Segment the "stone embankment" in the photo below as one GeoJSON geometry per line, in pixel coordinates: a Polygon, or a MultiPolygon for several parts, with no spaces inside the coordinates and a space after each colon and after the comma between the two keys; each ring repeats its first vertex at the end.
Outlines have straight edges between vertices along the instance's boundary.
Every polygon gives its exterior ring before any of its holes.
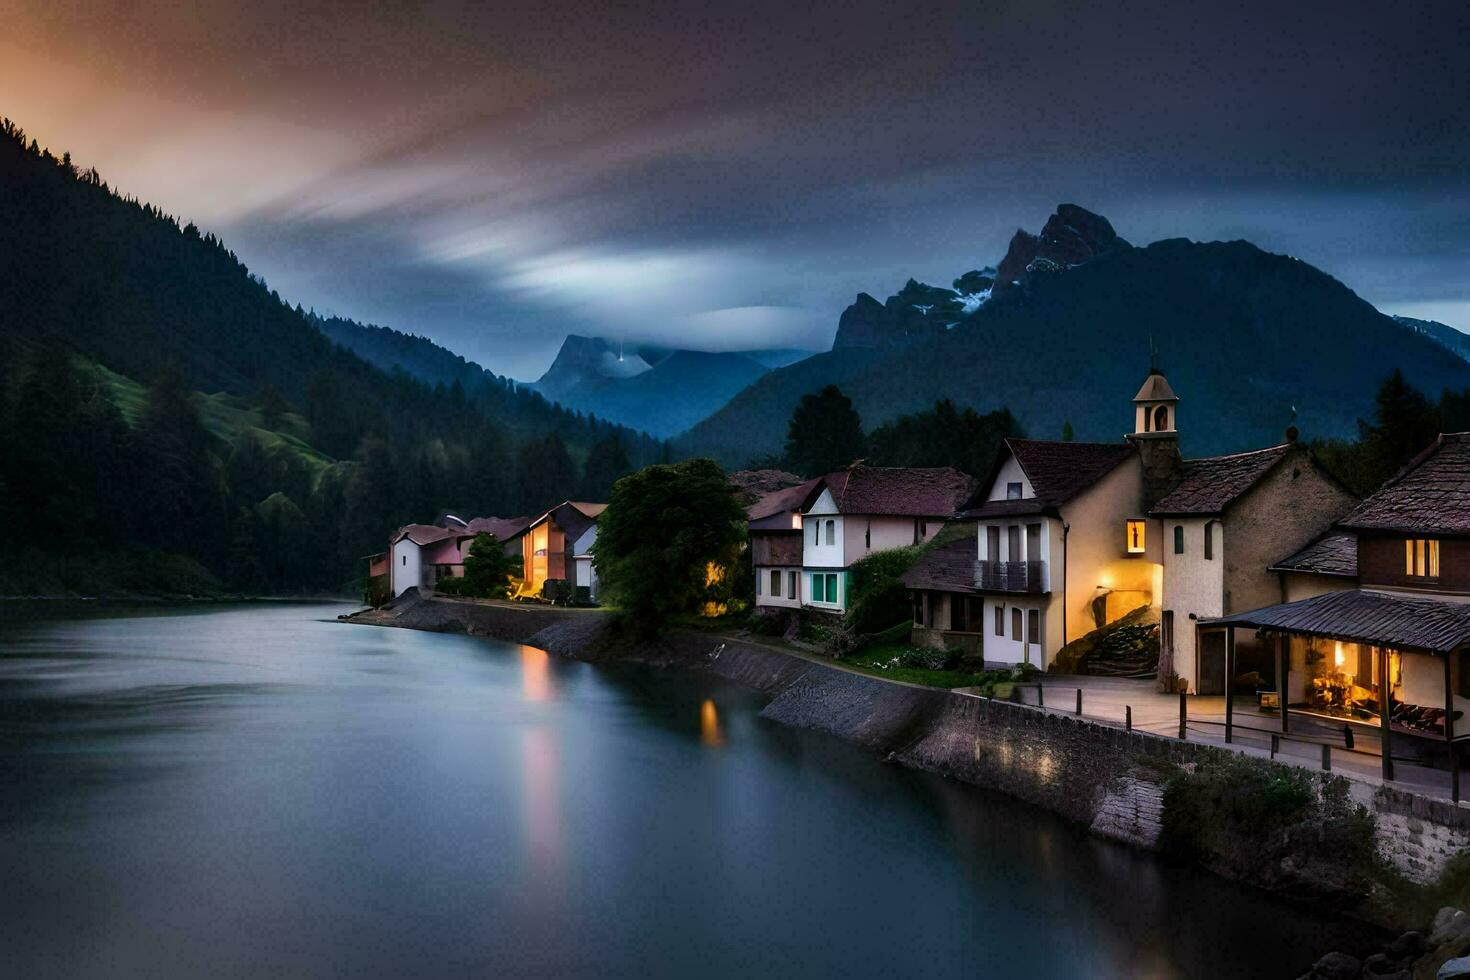
{"type": "MultiPolygon", "coordinates": [[[[770,695],[762,715],[779,723],[831,733],[903,764],[999,791],[1058,813],[1104,837],[1149,850],[1158,846],[1164,820],[1164,786],[1169,774],[1224,755],[1227,750],[1138,731],[1129,731],[1023,705],[876,678],[809,656],[747,640],[679,630],[653,640],[633,642],[617,634],[608,613],[468,600],[408,598],[384,609],[346,618],[354,622],[487,636],[533,645],[557,655],[589,661],[622,660],[705,671],[770,695]]],[[[1410,880],[1423,883],[1435,879],[1448,859],[1470,844],[1470,811],[1398,791],[1380,790],[1359,800],[1376,816],[1378,856],[1410,880]]],[[[1308,895],[1311,882],[1296,881],[1290,891],[1308,895]]]]}

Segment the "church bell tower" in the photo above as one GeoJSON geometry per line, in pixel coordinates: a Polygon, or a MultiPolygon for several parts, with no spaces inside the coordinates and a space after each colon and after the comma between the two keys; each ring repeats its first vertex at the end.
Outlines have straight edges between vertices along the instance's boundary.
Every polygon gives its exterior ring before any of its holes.
{"type": "Polygon", "coordinates": [[[1135,430],[1126,437],[1138,448],[1143,471],[1145,506],[1151,507],[1177,484],[1183,475],[1177,425],[1177,408],[1179,399],[1156,364],[1151,366],[1149,374],[1133,399],[1135,410],[1135,430]]]}

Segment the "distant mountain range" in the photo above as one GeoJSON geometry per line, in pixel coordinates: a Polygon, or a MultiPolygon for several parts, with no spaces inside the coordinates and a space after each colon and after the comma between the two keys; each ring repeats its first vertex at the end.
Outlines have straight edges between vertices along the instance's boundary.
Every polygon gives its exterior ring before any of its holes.
{"type": "Polygon", "coordinates": [[[663,348],[647,345],[627,346],[603,339],[569,335],[553,363],[532,388],[560,405],[661,437],[674,436],[701,421],[771,369],[788,365],[811,355],[808,351],[771,349],[730,352],[706,352],[663,348]]]}
{"type": "Polygon", "coordinates": [[[1116,234],[1108,220],[1074,205],[1062,205],[1037,236],[1018,230],[997,269],[966,273],[949,289],[910,281],[884,304],[863,293],[842,315],[832,351],[766,373],[676,442],[680,449],[737,464],[780,450],[790,414],[802,395],[834,383],[853,399],[867,429],[945,398],[983,410],[1008,406],[1032,437],[1056,437],[1069,420],[1079,439],[1116,440],[1132,426],[1129,402],[1155,350],[1180,397],[1181,442],[1190,454],[1226,452],[1278,442],[1294,411],[1305,436],[1354,436],[1357,418],[1370,415],[1377,386],[1395,366],[1426,393],[1470,387],[1470,339],[1446,325],[1385,316],[1328,274],[1294,258],[1271,254],[1245,241],[1204,243],[1175,238],[1137,248],[1116,234]]]}

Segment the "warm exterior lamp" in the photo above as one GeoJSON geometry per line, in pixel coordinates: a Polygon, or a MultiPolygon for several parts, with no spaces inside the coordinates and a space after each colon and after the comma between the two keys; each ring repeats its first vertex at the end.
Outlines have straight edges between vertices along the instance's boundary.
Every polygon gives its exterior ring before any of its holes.
{"type": "Polygon", "coordinates": [[[1342,641],[1336,641],[1334,651],[1334,666],[1340,669],[1344,666],[1345,658],[1342,641]]]}

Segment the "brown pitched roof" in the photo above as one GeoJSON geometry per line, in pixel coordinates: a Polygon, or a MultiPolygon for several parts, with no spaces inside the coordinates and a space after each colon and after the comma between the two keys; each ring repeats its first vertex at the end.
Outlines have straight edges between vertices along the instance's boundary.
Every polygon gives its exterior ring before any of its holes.
{"type": "Polygon", "coordinates": [[[410,524],[399,529],[391,540],[395,543],[406,537],[415,544],[421,546],[443,540],[459,532],[459,528],[451,529],[445,528],[434,525],[410,524]]]}
{"type": "Polygon", "coordinates": [[[1133,400],[1134,402],[1153,401],[1180,401],[1163,375],[1154,370],[1146,379],[1133,400]]]}
{"type": "Polygon", "coordinates": [[[748,519],[754,521],[785,512],[800,510],[807,505],[809,496],[822,482],[822,477],[781,489],[775,490],[766,494],[747,508],[748,519]]]}
{"type": "Polygon", "coordinates": [[[1340,523],[1342,527],[1362,530],[1470,534],[1470,433],[1441,434],[1436,442],[1408,464],[1402,471],[1348,514],[1340,523]]]}
{"type": "Polygon", "coordinates": [[[1184,477],[1177,486],[1157,502],[1149,512],[1156,516],[1210,515],[1222,513],[1227,506],[1246,492],[1293,450],[1294,444],[1287,443],[1265,449],[1244,453],[1184,461],[1184,477]]]}
{"type": "Polygon", "coordinates": [[[1304,572],[1335,576],[1358,577],[1357,552],[1357,536],[1349,532],[1330,531],[1294,554],[1269,567],[1273,571],[1304,572]]]}
{"type": "Polygon", "coordinates": [[[977,544],[974,537],[966,536],[929,550],[922,555],[911,568],[900,577],[902,582],[908,589],[969,593],[975,593],[975,565],[977,557],[977,544]]]}
{"type": "Polygon", "coordinates": [[[1308,634],[1436,653],[1448,653],[1470,642],[1470,604],[1354,589],[1329,593],[1307,599],[1199,622],[1201,626],[1246,626],[1299,634],[1308,634]]]}
{"type": "Polygon", "coordinates": [[[531,523],[532,519],[528,517],[506,518],[474,518],[467,523],[467,531],[473,534],[489,533],[501,541],[508,541],[524,533],[531,523]]]}
{"type": "Polygon", "coordinates": [[[771,494],[805,482],[802,477],[786,471],[768,468],[764,469],[736,471],[728,475],[729,482],[737,488],[743,503],[753,505],[762,498],[771,494]]]}
{"type": "Polygon", "coordinates": [[[839,512],[845,514],[951,517],[974,494],[975,480],[954,468],[895,468],[857,465],[823,478],[835,501],[839,512]]]}
{"type": "Polygon", "coordinates": [[[1032,488],[1035,498],[1018,501],[995,501],[981,502],[965,516],[1000,516],[1008,514],[1033,514],[1059,507],[1093,485],[1136,452],[1131,443],[1095,443],[1008,439],[981,490],[987,490],[992,486],[1007,458],[1014,455],[1032,488]]]}

